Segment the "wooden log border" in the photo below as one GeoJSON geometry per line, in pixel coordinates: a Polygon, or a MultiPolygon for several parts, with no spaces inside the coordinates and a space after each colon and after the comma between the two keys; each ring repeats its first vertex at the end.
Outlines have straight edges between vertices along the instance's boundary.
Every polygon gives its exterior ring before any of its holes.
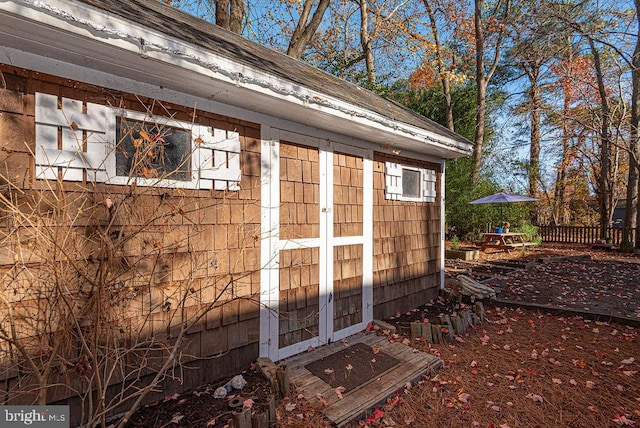
{"type": "Polygon", "coordinates": [[[451,343],[455,340],[455,336],[462,336],[475,326],[481,324],[485,319],[485,313],[483,304],[477,301],[472,309],[465,309],[458,312],[454,312],[450,315],[444,315],[440,316],[437,323],[416,321],[411,323],[411,335],[414,340],[423,340],[429,343],[435,344],[444,343],[451,343]]]}

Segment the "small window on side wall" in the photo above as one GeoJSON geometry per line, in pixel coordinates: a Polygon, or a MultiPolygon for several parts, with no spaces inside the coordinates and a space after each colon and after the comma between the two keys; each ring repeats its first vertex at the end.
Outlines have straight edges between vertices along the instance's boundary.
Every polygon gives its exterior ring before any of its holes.
{"type": "Polygon", "coordinates": [[[436,174],[434,170],[390,162],[386,162],[385,175],[385,199],[394,200],[420,202],[434,202],[436,194],[435,186],[436,178],[436,174]]]}
{"type": "Polygon", "coordinates": [[[419,169],[417,169],[402,167],[402,196],[405,198],[420,198],[420,182],[421,174],[419,169]]]}

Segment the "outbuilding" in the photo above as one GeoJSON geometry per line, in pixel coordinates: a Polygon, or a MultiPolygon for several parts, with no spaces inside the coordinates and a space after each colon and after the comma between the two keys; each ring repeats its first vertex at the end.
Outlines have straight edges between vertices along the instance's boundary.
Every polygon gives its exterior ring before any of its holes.
{"type": "MultiPolygon", "coordinates": [[[[261,355],[276,361],[361,331],[375,318],[384,319],[435,299],[444,280],[444,160],[471,154],[470,142],[400,105],[318,69],[191,16],[155,0],[8,0],[0,2],[0,155],[3,199],[0,250],[2,304],[13,305],[16,343],[48,333],[51,341],[64,317],[77,318],[70,344],[90,315],[103,317],[105,338],[109,322],[119,326],[120,334],[166,344],[178,337],[190,369],[166,381],[166,391],[185,390],[241,370],[261,355]],[[25,322],[35,316],[28,306],[59,313],[53,325],[25,322]],[[61,310],[65,296],[72,296],[76,306],[61,310]],[[54,283],[66,285],[66,292],[46,289],[54,283]],[[103,305],[109,305],[109,314],[98,314],[103,305]],[[91,299],[91,311],[81,307],[91,299]]],[[[72,390],[58,387],[48,392],[47,401],[67,400],[72,390]]],[[[19,370],[3,370],[8,392],[18,384],[19,370]]],[[[10,346],[0,346],[0,357],[6,364],[16,358],[10,346]]],[[[8,333],[7,309],[0,309],[0,322],[8,333]]],[[[73,351],[76,365],[84,351],[79,344],[73,351]]]]}

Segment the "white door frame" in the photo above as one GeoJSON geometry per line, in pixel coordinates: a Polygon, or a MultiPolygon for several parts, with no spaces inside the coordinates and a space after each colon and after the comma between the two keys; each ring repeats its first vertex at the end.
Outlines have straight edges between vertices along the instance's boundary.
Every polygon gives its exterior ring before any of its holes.
{"type": "MultiPolygon", "coordinates": [[[[330,278],[331,292],[333,292],[333,248],[340,246],[361,244],[363,248],[362,283],[362,322],[337,331],[331,330],[329,337],[332,341],[340,340],[365,329],[368,323],[373,320],[373,180],[373,151],[358,148],[334,142],[331,152],[326,153],[330,165],[327,174],[330,176],[326,185],[326,189],[331,189],[327,202],[328,207],[333,207],[333,153],[338,152],[361,157],[363,161],[363,229],[361,236],[333,237],[333,215],[328,215],[330,226],[326,236],[327,244],[327,277],[330,278]]],[[[326,309],[330,315],[329,325],[333,326],[333,298],[326,309]]]]}
{"type": "Polygon", "coordinates": [[[315,347],[344,338],[364,329],[373,317],[373,151],[354,147],[332,141],[263,125],[261,129],[262,146],[261,155],[261,264],[260,323],[260,356],[267,356],[276,361],[305,351],[311,347],[315,347]],[[279,349],[278,344],[279,273],[278,266],[280,249],[319,247],[320,266],[319,273],[319,336],[279,349]],[[291,142],[319,148],[320,189],[320,234],[318,238],[280,240],[279,222],[280,184],[280,170],[279,145],[281,139],[291,142]],[[335,151],[363,157],[363,236],[333,237],[333,155],[335,151]],[[333,247],[354,244],[363,244],[363,257],[362,322],[339,331],[333,332],[333,299],[328,297],[333,296],[333,247]]]}

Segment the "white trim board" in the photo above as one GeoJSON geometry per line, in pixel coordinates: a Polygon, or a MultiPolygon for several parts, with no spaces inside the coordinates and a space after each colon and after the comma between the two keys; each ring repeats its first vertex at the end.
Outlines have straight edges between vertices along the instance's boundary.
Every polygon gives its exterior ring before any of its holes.
{"type": "Polygon", "coordinates": [[[334,274],[333,251],[332,243],[334,234],[333,219],[333,150],[333,143],[327,140],[319,146],[320,198],[320,237],[322,241],[320,248],[320,282],[319,286],[320,302],[319,319],[320,323],[319,336],[324,345],[333,338],[334,302],[333,294],[334,274]]]}
{"type": "Polygon", "coordinates": [[[277,357],[277,346],[272,346],[272,340],[275,330],[277,338],[279,294],[278,289],[275,285],[279,284],[279,275],[277,255],[278,251],[279,221],[279,186],[270,186],[273,180],[279,181],[279,152],[278,148],[279,140],[278,131],[267,126],[262,126],[261,131],[261,234],[260,252],[261,256],[260,265],[260,330],[259,355],[269,357],[275,361],[277,357]]]}
{"type": "Polygon", "coordinates": [[[439,251],[440,255],[440,289],[445,289],[445,235],[446,231],[445,206],[445,175],[446,163],[443,159],[441,162],[440,199],[440,213],[441,217],[440,226],[440,247],[439,251]]]}

